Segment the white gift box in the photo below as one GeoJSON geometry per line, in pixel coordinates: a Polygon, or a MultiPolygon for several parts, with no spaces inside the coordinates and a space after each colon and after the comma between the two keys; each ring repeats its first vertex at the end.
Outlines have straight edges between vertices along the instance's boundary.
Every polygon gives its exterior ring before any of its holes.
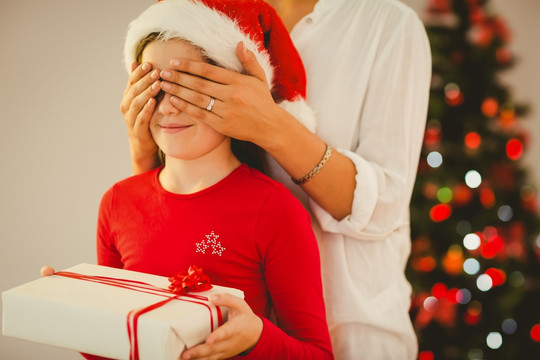
{"type": "MultiPolygon", "coordinates": [[[[77,279],[54,275],[37,279],[2,293],[3,311],[3,335],[70,349],[85,353],[121,360],[129,360],[132,347],[128,334],[127,318],[130,311],[140,309],[162,301],[167,298],[161,293],[150,291],[145,292],[77,279]]],[[[243,292],[237,289],[215,286],[211,290],[196,293],[196,299],[187,295],[141,315],[138,320],[137,341],[140,360],[177,360],[183,350],[203,342],[208,334],[218,326],[219,310],[226,321],[228,309],[223,307],[218,309],[206,301],[199,299],[214,293],[227,293],[244,298],[243,292]]],[[[80,264],[64,271],[88,275],[136,281],[167,289],[169,283],[168,278],[137,272],[89,264],[80,264]]]]}

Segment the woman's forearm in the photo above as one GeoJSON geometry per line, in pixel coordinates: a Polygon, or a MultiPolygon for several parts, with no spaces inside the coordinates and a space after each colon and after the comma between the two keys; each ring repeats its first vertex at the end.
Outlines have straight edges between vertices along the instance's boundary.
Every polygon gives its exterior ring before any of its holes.
{"type": "MultiPolygon", "coordinates": [[[[265,124],[272,124],[260,137],[253,140],[271,155],[292,178],[300,179],[310,172],[319,162],[325,153],[326,147],[324,140],[308,130],[283,109],[276,107],[275,111],[268,115],[274,118],[265,124]]],[[[340,220],[351,214],[354,192],[356,185],[356,169],[352,161],[344,155],[334,150],[328,160],[316,175],[304,184],[300,185],[314,201],[336,219],[340,220]]]]}

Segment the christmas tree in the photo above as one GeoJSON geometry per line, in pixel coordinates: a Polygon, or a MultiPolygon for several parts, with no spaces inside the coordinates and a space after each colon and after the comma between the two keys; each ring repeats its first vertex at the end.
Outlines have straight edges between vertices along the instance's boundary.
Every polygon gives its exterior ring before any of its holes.
{"type": "Polygon", "coordinates": [[[430,0],[424,19],[432,50],[433,74],[425,137],[411,207],[412,250],[407,272],[414,294],[410,313],[419,339],[419,360],[442,359],[486,360],[497,359],[540,359],[540,219],[537,207],[538,194],[531,183],[521,158],[528,144],[527,133],[519,125],[528,108],[512,99],[509,89],[501,83],[498,75],[515,64],[515,60],[507,45],[510,40],[510,32],[503,19],[491,9],[487,0],[430,0]]]}

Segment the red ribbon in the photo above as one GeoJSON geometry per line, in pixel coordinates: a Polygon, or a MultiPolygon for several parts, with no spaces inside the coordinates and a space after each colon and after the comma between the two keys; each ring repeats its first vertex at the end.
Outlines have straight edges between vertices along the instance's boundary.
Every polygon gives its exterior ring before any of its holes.
{"type": "MultiPolygon", "coordinates": [[[[209,310],[211,325],[211,331],[215,330],[212,309],[207,303],[200,301],[208,301],[208,298],[200,295],[188,294],[188,292],[196,292],[206,290],[212,287],[208,276],[201,271],[203,270],[195,266],[190,266],[187,272],[181,272],[170,278],[171,284],[167,290],[148,283],[132,280],[108,277],[87,275],[71,272],[62,271],[54,273],[55,275],[108,285],[126,289],[150,294],[165,297],[166,299],[137,310],[131,310],[127,316],[127,328],[130,345],[130,360],[139,360],[139,356],[137,334],[138,318],[145,313],[149,312],[160,307],[173,300],[177,300],[195,303],[205,306],[209,310]],[[185,296],[191,298],[186,300],[185,296]]],[[[218,326],[222,325],[223,319],[220,307],[216,305],[216,310],[218,326]]]]}
{"type": "Polygon", "coordinates": [[[197,292],[207,290],[212,288],[212,285],[210,283],[210,278],[204,273],[202,269],[194,265],[192,265],[185,271],[180,272],[169,278],[170,283],[169,290],[178,295],[184,295],[190,292],[197,292]]]}

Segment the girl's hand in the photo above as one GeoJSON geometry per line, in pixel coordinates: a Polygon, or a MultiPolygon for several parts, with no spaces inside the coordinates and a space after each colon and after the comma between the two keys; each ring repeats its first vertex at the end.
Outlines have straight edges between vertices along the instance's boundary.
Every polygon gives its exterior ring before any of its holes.
{"type": "Polygon", "coordinates": [[[159,165],[158,152],[158,148],[150,133],[149,124],[151,118],[157,102],[155,98],[160,92],[159,70],[152,70],[151,64],[147,63],[139,65],[135,61],[132,65],[132,71],[128,80],[120,107],[121,111],[125,118],[129,139],[133,171],[136,174],[151,170],[159,165]]]}
{"type": "Polygon", "coordinates": [[[199,62],[182,59],[172,59],[171,68],[163,70],[160,75],[162,79],[161,89],[172,95],[170,100],[173,105],[198,120],[205,122],[219,132],[237,139],[250,141],[262,146],[261,141],[270,136],[271,127],[276,126],[274,119],[282,114],[276,112],[280,110],[273,100],[264,71],[257,61],[254,54],[245,48],[241,41],[236,48],[237,55],[247,74],[242,74],[203,62],[199,62]],[[212,98],[216,99],[211,111],[206,110],[212,98]]]}
{"type": "Polygon", "coordinates": [[[207,337],[205,343],[193,347],[184,351],[181,355],[181,359],[211,360],[224,359],[231,357],[254,347],[260,338],[263,328],[262,320],[256,315],[253,312],[247,303],[241,298],[228,294],[219,294],[210,297],[210,302],[217,306],[225,306],[230,309],[228,319],[226,323],[215,330],[207,337]]]}
{"type": "Polygon", "coordinates": [[[40,273],[41,277],[50,276],[50,275],[54,275],[55,271],[54,269],[49,266],[45,265],[40,269],[40,273]]]}

